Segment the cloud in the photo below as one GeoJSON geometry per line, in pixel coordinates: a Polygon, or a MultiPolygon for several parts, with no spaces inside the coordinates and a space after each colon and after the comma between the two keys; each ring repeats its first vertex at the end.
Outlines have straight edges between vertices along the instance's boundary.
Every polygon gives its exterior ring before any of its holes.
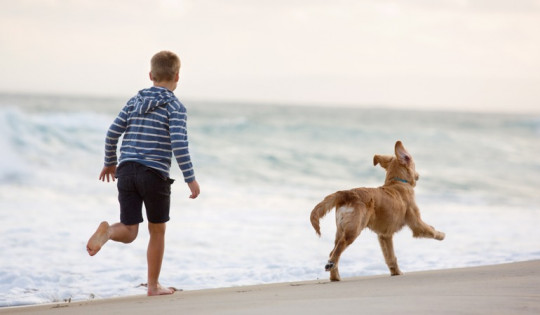
{"type": "Polygon", "coordinates": [[[223,1],[126,1],[29,1],[3,2],[0,12],[0,51],[3,57],[0,66],[10,76],[0,79],[1,87],[8,90],[96,94],[127,94],[149,83],[146,75],[150,56],[158,50],[167,49],[177,51],[183,60],[181,92],[188,97],[232,100],[241,99],[269,101],[338,102],[353,104],[377,103],[421,105],[463,103],[483,104],[508,102],[513,93],[522,93],[520,101],[530,107],[539,102],[540,94],[522,86],[531,86],[540,80],[540,1],[468,1],[464,0],[356,1],[306,1],[302,0],[246,1],[241,0],[223,1]],[[431,93],[419,93],[414,86],[429,86],[431,93]],[[465,97],[444,97],[450,90],[465,97]],[[497,97],[486,95],[490,88],[497,91],[497,97]],[[508,95],[498,90],[507,86],[508,95]]]}

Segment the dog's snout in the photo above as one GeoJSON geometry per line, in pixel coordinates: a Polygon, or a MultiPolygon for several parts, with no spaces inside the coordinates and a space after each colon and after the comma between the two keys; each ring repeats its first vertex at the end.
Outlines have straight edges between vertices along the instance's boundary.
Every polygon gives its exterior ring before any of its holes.
{"type": "Polygon", "coordinates": [[[418,181],[419,179],[419,175],[417,172],[415,175],[415,180],[418,181]]]}

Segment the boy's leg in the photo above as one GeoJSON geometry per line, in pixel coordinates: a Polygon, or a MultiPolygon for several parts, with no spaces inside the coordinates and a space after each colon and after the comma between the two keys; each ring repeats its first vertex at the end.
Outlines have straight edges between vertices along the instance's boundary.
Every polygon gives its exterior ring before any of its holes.
{"type": "Polygon", "coordinates": [[[138,224],[130,225],[126,225],[122,223],[118,223],[111,225],[104,221],[99,226],[94,234],[92,235],[87,244],[87,250],[90,256],[94,256],[109,239],[114,241],[126,243],[130,243],[137,237],[138,231],[138,224]]]}
{"type": "Polygon", "coordinates": [[[120,221],[123,223],[116,223],[110,226],[107,222],[102,222],[97,229],[88,242],[87,247],[88,253],[93,257],[109,239],[119,242],[128,243],[132,242],[137,236],[139,223],[143,222],[142,209],[143,199],[136,187],[136,183],[138,164],[131,162],[127,162],[119,165],[116,171],[118,194],[118,198],[120,206],[120,221]]]}
{"type": "Polygon", "coordinates": [[[149,221],[148,226],[150,236],[147,253],[148,271],[148,296],[172,294],[175,290],[172,288],[168,288],[162,287],[159,283],[159,278],[164,252],[166,223],[150,223],[149,221]]]}

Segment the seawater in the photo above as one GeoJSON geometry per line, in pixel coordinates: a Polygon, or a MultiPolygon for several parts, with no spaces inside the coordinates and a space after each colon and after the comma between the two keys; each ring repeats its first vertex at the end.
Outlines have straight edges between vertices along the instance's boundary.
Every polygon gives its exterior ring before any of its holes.
{"type": "MultiPolygon", "coordinates": [[[[322,238],[316,236],[309,222],[310,211],[324,196],[337,190],[363,186],[378,187],[384,182],[384,170],[373,166],[373,154],[393,154],[394,142],[401,140],[414,158],[420,177],[416,190],[416,198],[425,221],[448,235],[445,240],[414,239],[407,227],[394,236],[399,266],[405,272],[491,264],[540,258],[540,115],[420,111],[377,108],[346,108],[198,102],[185,102],[189,113],[188,125],[192,157],[202,192],[198,199],[192,201],[177,166],[172,166],[173,187],[171,219],[167,227],[166,251],[161,276],[162,284],[187,290],[328,278],[323,269],[334,240],[335,227],[333,211],[322,220],[322,238]]],[[[97,181],[102,166],[105,132],[126,100],[83,97],[0,95],[0,306],[10,306],[144,294],[146,290],[138,285],[146,281],[146,248],[148,239],[145,224],[141,225],[138,239],[128,245],[110,242],[94,257],[89,257],[85,249],[87,240],[102,220],[117,222],[119,215],[115,184],[97,181]]],[[[389,274],[375,235],[367,229],[343,255],[340,265],[342,277],[389,274]]]]}

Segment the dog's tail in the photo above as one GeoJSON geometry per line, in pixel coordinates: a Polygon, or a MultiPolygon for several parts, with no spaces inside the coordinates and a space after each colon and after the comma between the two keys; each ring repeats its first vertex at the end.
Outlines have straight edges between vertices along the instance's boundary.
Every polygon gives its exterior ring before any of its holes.
{"type": "Polygon", "coordinates": [[[340,192],[337,192],[332,194],[325,197],[325,199],[315,206],[311,213],[310,220],[313,227],[317,235],[321,236],[319,220],[332,210],[336,205],[337,198],[340,192]]]}

